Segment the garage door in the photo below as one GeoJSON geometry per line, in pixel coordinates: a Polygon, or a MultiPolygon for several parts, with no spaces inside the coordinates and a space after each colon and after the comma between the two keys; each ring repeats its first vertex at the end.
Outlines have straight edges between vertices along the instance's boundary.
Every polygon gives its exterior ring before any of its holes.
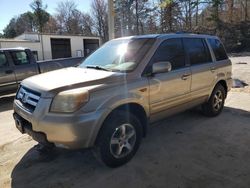
{"type": "Polygon", "coordinates": [[[71,48],[70,39],[52,39],[51,37],[51,41],[52,57],[53,59],[62,58],[72,57],[71,56],[71,48]]]}
{"type": "Polygon", "coordinates": [[[85,39],[83,40],[84,44],[84,55],[85,57],[92,53],[94,51],[99,47],[99,40],[97,39],[85,39]]]}

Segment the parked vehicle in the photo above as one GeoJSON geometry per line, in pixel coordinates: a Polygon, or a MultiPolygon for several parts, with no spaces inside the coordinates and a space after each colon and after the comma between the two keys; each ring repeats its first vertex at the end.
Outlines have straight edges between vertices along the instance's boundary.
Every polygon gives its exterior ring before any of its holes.
{"type": "Polygon", "coordinates": [[[58,147],[73,149],[94,147],[106,165],[113,167],[119,166],[129,161],[135,154],[138,149],[142,139],[146,135],[149,124],[181,111],[200,105],[204,114],[211,117],[219,115],[223,108],[225,99],[232,83],[231,63],[219,39],[215,36],[188,34],[164,34],[162,35],[150,35],[120,38],[108,42],[87,58],[83,62],[79,67],[63,69],[28,78],[22,82],[14,102],[14,118],[18,129],[23,133],[27,133],[43,145],[52,144],[58,147]]]}
{"type": "Polygon", "coordinates": [[[20,48],[9,48],[7,49],[0,49],[0,95],[16,92],[19,84],[22,80],[31,76],[57,69],[74,66],[78,65],[84,58],[69,58],[53,60],[43,61],[36,62],[36,61],[30,49],[20,48]]]}

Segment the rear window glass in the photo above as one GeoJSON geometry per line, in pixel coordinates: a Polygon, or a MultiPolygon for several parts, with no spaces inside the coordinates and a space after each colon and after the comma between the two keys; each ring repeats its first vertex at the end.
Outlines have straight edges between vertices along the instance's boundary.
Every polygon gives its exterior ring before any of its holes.
{"type": "Polygon", "coordinates": [[[189,56],[190,64],[193,65],[208,63],[212,61],[211,56],[208,50],[208,48],[204,40],[200,38],[184,38],[184,45],[187,52],[189,56]]]}
{"type": "Polygon", "coordinates": [[[14,64],[17,65],[29,64],[29,60],[28,56],[25,51],[18,51],[14,52],[11,52],[12,57],[14,61],[14,64]]]}
{"type": "Polygon", "coordinates": [[[215,57],[217,61],[228,59],[228,57],[224,48],[221,42],[217,39],[208,39],[208,41],[213,50],[215,57]]]}

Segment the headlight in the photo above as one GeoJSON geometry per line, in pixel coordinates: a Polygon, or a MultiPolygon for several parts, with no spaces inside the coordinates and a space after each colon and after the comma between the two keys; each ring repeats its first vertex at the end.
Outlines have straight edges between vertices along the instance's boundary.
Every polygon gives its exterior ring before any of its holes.
{"type": "Polygon", "coordinates": [[[55,97],[52,102],[50,109],[51,112],[64,112],[68,113],[73,112],[77,110],[84,104],[89,101],[89,92],[85,89],[79,88],[81,89],[74,89],[61,92],[55,96],[55,97]]]}

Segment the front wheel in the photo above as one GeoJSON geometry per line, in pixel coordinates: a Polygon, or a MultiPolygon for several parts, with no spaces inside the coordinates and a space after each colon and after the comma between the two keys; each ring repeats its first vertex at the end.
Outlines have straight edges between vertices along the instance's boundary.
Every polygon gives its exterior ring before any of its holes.
{"type": "Polygon", "coordinates": [[[107,166],[112,167],[117,167],[122,165],[128,162],[134,155],[138,149],[142,138],[142,127],[140,122],[137,117],[132,114],[128,112],[119,111],[113,113],[104,123],[100,134],[98,139],[97,148],[99,154],[102,160],[107,166]]]}
{"type": "Polygon", "coordinates": [[[212,117],[216,116],[220,114],[224,106],[225,99],[226,93],[225,89],[221,84],[217,84],[214,89],[208,101],[202,105],[202,110],[203,114],[207,116],[212,117]]]}

